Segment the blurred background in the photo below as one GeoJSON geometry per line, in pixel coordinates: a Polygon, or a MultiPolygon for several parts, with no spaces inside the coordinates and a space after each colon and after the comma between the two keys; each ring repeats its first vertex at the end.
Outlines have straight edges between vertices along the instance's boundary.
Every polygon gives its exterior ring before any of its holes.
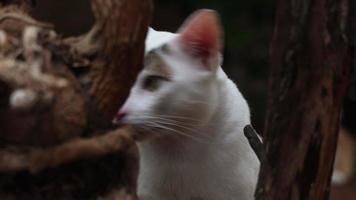
{"type": "MultiPolygon", "coordinates": [[[[208,8],[216,10],[220,13],[225,32],[224,69],[230,77],[235,82],[250,104],[253,124],[258,132],[263,132],[264,120],[266,109],[268,68],[268,53],[269,43],[273,29],[273,24],[276,5],[276,1],[270,0],[256,0],[242,1],[220,0],[155,0],[155,13],[152,27],[158,30],[175,32],[179,27],[186,17],[194,11],[201,8],[208,8]]],[[[336,160],[337,179],[338,184],[332,188],[332,200],[341,200],[355,199],[356,191],[354,176],[355,147],[354,139],[356,123],[355,122],[356,111],[355,96],[351,94],[346,98],[343,115],[343,128],[339,143],[339,147],[336,160]]],[[[64,36],[72,36],[81,34],[87,32],[93,24],[93,18],[90,8],[90,4],[88,0],[64,0],[58,1],[42,0],[38,0],[38,4],[34,14],[38,19],[54,23],[58,33],[64,36]]]]}

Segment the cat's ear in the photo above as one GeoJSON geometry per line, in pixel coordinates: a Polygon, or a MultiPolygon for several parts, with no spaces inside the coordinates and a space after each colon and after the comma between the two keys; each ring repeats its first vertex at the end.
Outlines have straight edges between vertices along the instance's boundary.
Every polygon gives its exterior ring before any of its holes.
{"type": "Polygon", "coordinates": [[[194,13],[184,22],[182,26],[179,30],[179,41],[181,44],[183,49],[191,55],[201,60],[205,67],[210,70],[214,70],[219,64],[220,60],[220,53],[223,47],[222,30],[220,22],[220,19],[216,11],[204,9],[203,10],[199,10],[194,13]]]}

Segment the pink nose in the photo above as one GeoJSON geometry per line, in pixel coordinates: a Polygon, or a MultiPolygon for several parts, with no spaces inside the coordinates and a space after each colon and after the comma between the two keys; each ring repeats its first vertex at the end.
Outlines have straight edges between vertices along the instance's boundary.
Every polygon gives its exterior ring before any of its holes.
{"type": "Polygon", "coordinates": [[[116,121],[119,122],[126,116],[126,112],[123,112],[121,111],[117,113],[115,119],[116,117],[116,121]]]}

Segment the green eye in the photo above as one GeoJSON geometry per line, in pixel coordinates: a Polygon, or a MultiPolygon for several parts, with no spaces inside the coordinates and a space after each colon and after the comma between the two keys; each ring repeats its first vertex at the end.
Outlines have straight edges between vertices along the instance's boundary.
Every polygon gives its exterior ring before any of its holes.
{"type": "Polygon", "coordinates": [[[160,76],[155,75],[151,75],[149,76],[148,76],[144,79],[142,88],[149,91],[154,91],[158,89],[160,86],[163,80],[164,82],[165,78],[160,76]]]}

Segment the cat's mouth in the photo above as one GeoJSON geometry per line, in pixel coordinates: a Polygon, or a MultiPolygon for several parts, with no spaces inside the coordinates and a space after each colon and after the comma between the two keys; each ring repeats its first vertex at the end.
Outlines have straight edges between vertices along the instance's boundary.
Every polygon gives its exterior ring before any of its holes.
{"type": "Polygon", "coordinates": [[[126,123],[122,121],[120,121],[115,118],[112,120],[112,123],[113,127],[117,128],[121,128],[125,126],[129,126],[128,125],[132,127],[132,125],[128,123],[126,123]]]}
{"type": "Polygon", "coordinates": [[[165,130],[159,127],[151,127],[144,123],[135,123],[129,122],[126,120],[119,120],[115,117],[112,121],[112,122],[116,128],[120,128],[125,126],[129,126],[130,127],[130,131],[132,131],[137,141],[141,141],[158,137],[159,136],[163,135],[161,131],[165,130]]]}
{"type": "Polygon", "coordinates": [[[139,141],[156,138],[164,135],[166,134],[163,134],[164,129],[159,127],[151,127],[144,124],[131,124],[132,129],[138,137],[138,141],[139,141]]]}
{"type": "Polygon", "coordinates": [[[138,133],[146,133],[155,134],[159,134],[165,130],[166,129],[164,129],[160,127],[156,127],[150,126],[146,124],[142,123],[139,123],[135,124],[131,124],[133,128],[134,128],[138,131],[140,132],[138,133]]]}
{"type": "Polygon", "coordinates": [[[197,131],[192,127],[192,123],[189,118],[181,116],[169,116],[165,118],[164,117],[150,116],[137,116],[129,115],[121,116],[121,115],[115,117],[112,122],[117,126],[120,127],[125,125],[129,125],[134,130],[135,134],[139,136],[139,138],[149,139],[161,137],[180,137],[187,138],[195,140],[203,140],[198,136],[193,134],[197,131]]]}

